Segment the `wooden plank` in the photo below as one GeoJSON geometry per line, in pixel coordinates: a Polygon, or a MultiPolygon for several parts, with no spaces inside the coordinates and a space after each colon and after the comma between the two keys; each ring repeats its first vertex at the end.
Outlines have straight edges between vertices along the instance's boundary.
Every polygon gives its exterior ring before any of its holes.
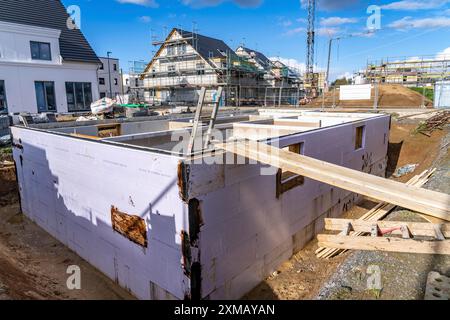
{"type": "Polygon", "coordinates": [[[307,122],[299,120],[289,119],[275,119],[273,124],[276,126],[295,126],[316,128],[320,128],[321,126],[321,122],[320,120],[315,122],[307,122]]]}
{"type": "Polygon", "coordinates": [[[374,251],[399,252],[408,253],[433,254],[441,254],[446,255],[450,254],[450,240],[438,241],[429,241],[388,237],[357,237],[337,235],[318,235],[319,246],[343,249],[374,251]]]}
{"type": "MultiPolygon", "coordinates": [[[[377,221],[379,222],[357,220],[349,219],[333,219],[325,218],[325,229],[333,231],[343,231],[350,222],[355,232],[369,233],[373,224],[376,223],[380,229],[389,229],[399,227],[406,225],[409,229],[413,236],[422,236],[435,237],[435,225],[430,223],[416,223],[412,222],[390,221],[377,221]]],[[[450,237],[450,224],[442,224],[440,229],[444,237],[450,237]]],[[[398,230],[393,230],[392,234],[399,235],[403,235],[399,228],[398,230]]]]}
{"type": "Polygon", "coordinates": [[[217,144],[216,147],[267,164],[331,185],[376,199],[435,217],[450,221],[450,197],[449,195],[404,184],[340,166],[287,151],[262,143],[251,141],[239,141],[222,144],[217,144]]]}
{"type": "MultiPolygon", "coordinates": [[[[389,214],[391,210],[395,209],[396,206],[385,202],[381,202],[361,217],[358,219],[365,221],[377,221],[382,219],[389,214]]],[[[406,184],[409,185],[415,185],[421,187],[426,183],[431,175],[437,170],[435,169],[431,170],[426,170],[410,179],[406,184]]],[[[341,254],[347,251],[346,249],[328,248],[321,247],[315,251],[318,258],[325,258],[327,259],[341,254]]],[[[363,233],[359,232],[353,232],[349,235],[358,236],[363,235],[363,233]]],[[[425,216],[430,218],[439,219],[427,216],[425,216]]]]}
{"type": "Polygon", "coordinates": [[[73,134],[69,134],[72,136],[82,138],[96,140],[102,140],[102,138],[101,137],[88,135],[72,133],[73,134]]]}

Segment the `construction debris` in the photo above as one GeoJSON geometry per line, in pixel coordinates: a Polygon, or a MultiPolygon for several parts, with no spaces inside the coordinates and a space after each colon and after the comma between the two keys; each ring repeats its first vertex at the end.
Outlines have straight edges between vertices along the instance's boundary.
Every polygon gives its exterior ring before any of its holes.
{"type": "Polygon", "coordinates": [[[340,230],[344,231],[337,235],[328,235],[322,234],[317,236],[319,242],[319,246],[346,249],[411,253],[450,255],[450,240],[445,239],[450,237],[450,224],[445,224],[435,225],[428,223],[388,222],[376,222],[356,220],[336,219],[325,219],[325,230],[340,230]],[[360,236],[354,236],[350,235],[350,231],[358,232],[360,236]],[[370,238],[364,235],[371,234],[370,238]]]}
{"type": "Polygon", "coordinates": [[[450,300],[450,277],[447,277],[437,272],[433,271],[428,274],[428,276],[425,295],[424,300],[450,300]]]}
{"type": "MultiPolygon", "coordinates": [[[[363,221],[376,221],[381,220],[389,214],[393,210],[397,207],[396,206],[385,202],[381,202],[358,220],[363,221]]],[[[325,247],[320,247],[316,250],[316,254],[318,258],[327,259],[337,256],[347,251],[346,249],[329,248],[325,247]]],[[[405,184],[418,187],[422,187],[428,180],[437,169],[423,171],[421,174],[414,177],[405,184]]],[[[361,233],[353,232],[349,235],[359,236],[364,235],[361,233]]]]}
{"type": "Polygon", "coordinates": [[[450,111],[443,111],[430,118],[425,121],[420,123],[416,130],[417,133],[420,133],[430,137],[433,131],[437,129],[442,130],[445,125],[450,123],[450,111]]]}
{"type": "Polygon", "coordinates": [[[408,164],[397,169],[393,175],[394,177],[399,178],[407,174],[414,172],[414,170],[420,165],[418,164],[408,164]]]}

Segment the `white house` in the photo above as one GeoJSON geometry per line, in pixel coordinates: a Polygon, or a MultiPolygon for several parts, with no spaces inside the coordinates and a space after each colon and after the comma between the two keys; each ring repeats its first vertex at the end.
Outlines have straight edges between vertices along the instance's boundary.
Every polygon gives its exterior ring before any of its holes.
{"type": "Polygon", "coordinates": [[[11,113],[28,112],[32,113],[45,112],[75,112],[89,110],[91,102],[99,98],[97,75],[100,61],[79,29],[71,28],[70,18],[61,2],[52,0],[31,1],[19,0],[1,0],[0,5],[0,107],[1,111],[11,113]]]}
{"type": "Polygon", "coordinates": [[[121,76],[119,62],[119,60],[115,58],[99,57],[101,64],[98,70],[98,82],[99,88],[100,98],[107,97],[113,98],[123,93],[122,91],[121,76]]]}

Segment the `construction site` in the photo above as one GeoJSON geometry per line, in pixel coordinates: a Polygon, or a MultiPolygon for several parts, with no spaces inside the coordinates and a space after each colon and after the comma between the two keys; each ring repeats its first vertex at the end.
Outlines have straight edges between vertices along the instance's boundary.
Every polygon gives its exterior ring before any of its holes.
{"type": "Polygon", "coordinates": [[[316,0],[307,0],[306,70],[299,71],[242,44],[234,50],[221,40],[174,27],[161,39],[152,38],[157,50],[148,62],[130,62],[126,92],[134,105],[104,98],[92,104],[92,112],[24,114],[14,115],[5,125],[11,138],[0,147],[0,300],[234,300],[448,300],[450,296],[450,145],[450,84],[446,58],[369,63],[361,84],[329,85],[327,73],[317,71],[315,59],[316,0]],[[77,266],[82,272],[82,290],[71,290],[67,284],[69,266],[77,266]],[[106,112],[94,112],[94,107],[105,107],[106,112]]]}

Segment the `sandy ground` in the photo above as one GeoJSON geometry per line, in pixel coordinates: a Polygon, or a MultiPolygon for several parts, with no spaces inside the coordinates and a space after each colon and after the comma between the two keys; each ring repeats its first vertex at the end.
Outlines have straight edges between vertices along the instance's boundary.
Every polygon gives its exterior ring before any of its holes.
{"type": "MultiPolygon", "coordinates": [[[[105,276],[21,214],[18,202],[17,186],[14,180],[14,174],[0,174],[0,299],[134,299],[131,295],[105,276]],[[69,265],[77,265],[81,268],[82,290],[69,290],[65,284],[69,275],[66,272],[69,265]]],[[[324,284],[337,275],[349,258],[348,254],[329,260],[318,260],[313,253],[317,247],[317,241],[313,241],[282,266],[277,274],[266,280],[244,298],[249,299],[314,299],[321,291],[322,297],[336,298],[331,291],[324,295],[324,284]]],[[[436,131],[431,138],[411,133],[416,123],[393,124],[390,140],[390,155],[389,171],[393,171],[396,167],[409,163],[421,163],[415,174],[431,166],[441,150],[441,142],[446,132],[436,131]]],[[[347,212],[346,217],[357,218],[375,205],[372,201],[367,201],[347,212]]],[[[408,180],[413,174],[398,179],[402,181],[408,180]]],[[[344,295],[351,289],[347,288],[344,295]]],[[[336,296],[341,297],[340,292],[336,296]]]]}
{"type": "Polygon", "coordinates": [[[34,300],[45,299],[135,299],[131,295],[82,259],[72,251],[24,216],[20,211],[19,200],[14,171],[7,173],[2,172],[0,178],[0,300],[21,299],[30,299],[34,300]],[[81,290],[69,290],[66,284],[69,276],[67,272],[68,267],[74,265],[79,266],[81,271],[81,290]]]}

